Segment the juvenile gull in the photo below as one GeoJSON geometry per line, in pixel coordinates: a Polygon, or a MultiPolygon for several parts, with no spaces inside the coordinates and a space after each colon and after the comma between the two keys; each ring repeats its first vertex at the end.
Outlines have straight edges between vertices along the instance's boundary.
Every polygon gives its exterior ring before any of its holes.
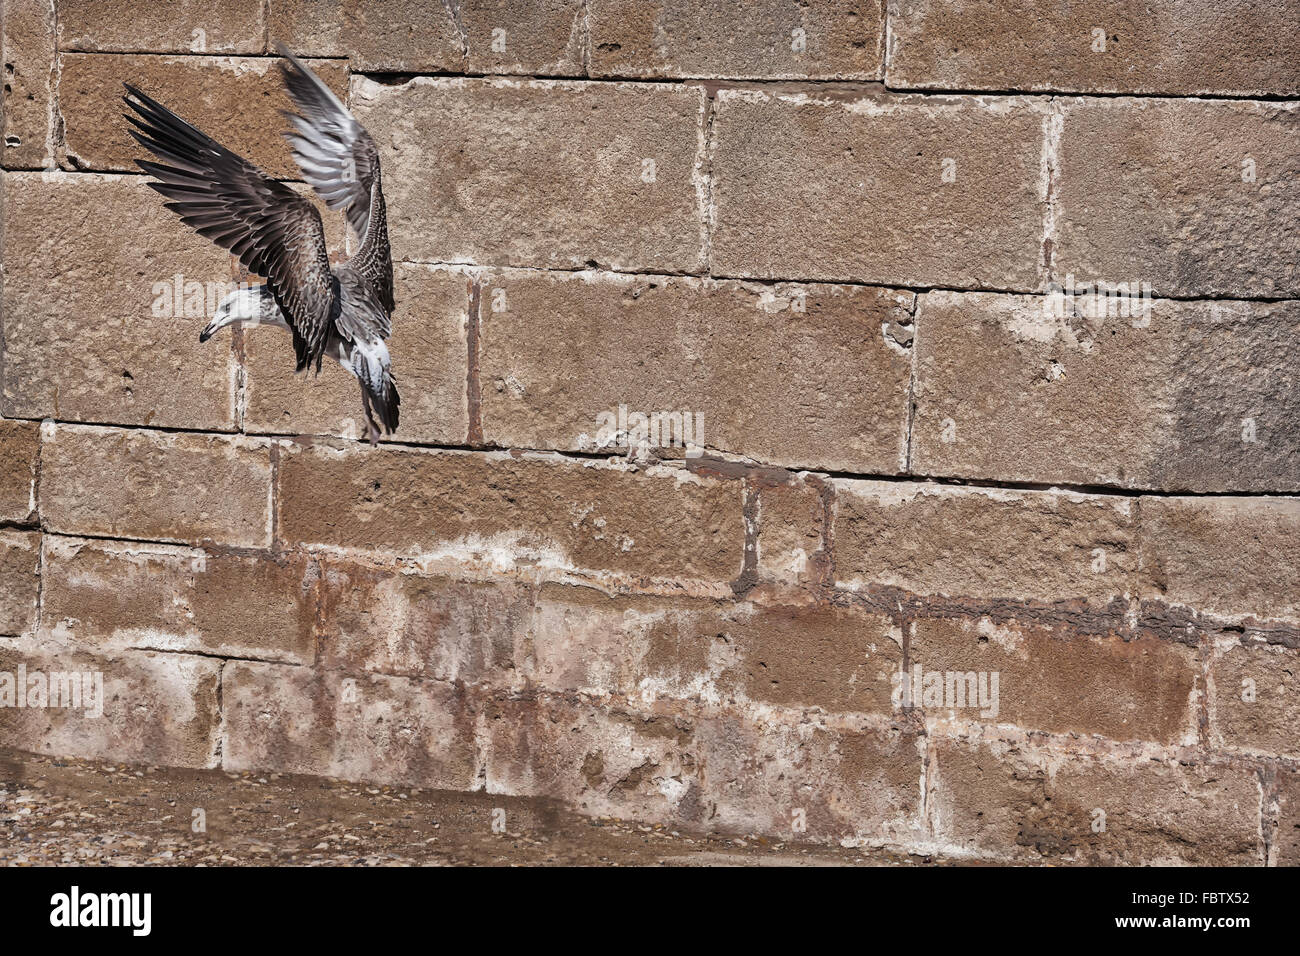
{"type": "Polygon", "coordinates": [[[388,347],[394,305],[392,268],[378,152],[370,136],[315,74],[281,45],[281,69],[297,114],[285,112],[295,129],[286,134],[304,178],[331,209],[342,209],[360,242],[354,257],[334,267],[329,262],[321,216],[310,201],[216,141],[128,83],[124,99],[136,115],[124,114],[132,124],[131,135],[162,162],[138,160],[138,165],[157,179],[148,184],[169,200],[165,205],[199,233],[236,255],[247,269],[265,278],[265,284],[229,294],[199,338],[206,342],[218,329],[237,322],[271,325],[291,332],[298,372],[314,364],[318,373],[324,356],[332,357],[359,380],[372,446],[382,433],[397,430],[400,399],[391,371],[388,347]]]}

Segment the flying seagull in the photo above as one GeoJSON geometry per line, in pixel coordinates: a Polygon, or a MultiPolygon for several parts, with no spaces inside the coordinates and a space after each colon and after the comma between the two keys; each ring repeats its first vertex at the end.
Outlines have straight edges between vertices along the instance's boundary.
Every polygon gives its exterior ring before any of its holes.
{"type": "Polygon", "coordinates": [[[393,275],[378,152],[370,136],[318,77],[282,46],[280,68],[297,113],[284,112],[295,129],[285,133],[305,179],[330,209],[342,209],[361,243],[353,258],[331,267],[321,217],[310,201],[214,140],[130,84],[123,99],[137,115],[123,114],[133,126],[131,136],[163,162],[137,160],[138,165],[157,180],[148,184],[168,200],[165,205],[199,233],[236,255],[245,267],[266,280],[264,284],[229,294],[199,338],[205,342],[219,329],[237,322],[271,325],[291,332],[298,372],[314,364],[317,372],[327,354],[359,379],[371,445],[397,428],[400,401],[387,347],[394,307],[393,275]]]}

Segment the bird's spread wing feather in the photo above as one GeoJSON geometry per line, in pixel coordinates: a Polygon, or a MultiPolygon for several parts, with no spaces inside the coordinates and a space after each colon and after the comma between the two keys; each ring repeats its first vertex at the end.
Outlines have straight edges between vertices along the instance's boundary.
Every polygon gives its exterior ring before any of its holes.
{"type": "Polygon", "coordinates": [[[327,333],[339,310],[338,284],[330,268],[322,221],[311,202],[218,143],[128,83],[126,102],[137,115],[127,115],[133,138],[164,162],[137,161],[139,166],[159,180],[148,184],[169,200],[165,205],[179,214],[183,222],[237,256],[250,271],[265,277],[278,306],[290,322],[299,371],[314,361],[318,367],[325,348],[327,333]]]}
{"type": "Polygon", "coordinates": [[[375,291],[383,308],[381,336],[386,339],[391,335],[391,316],[395,306],[391,257],[387,239],[385,205],[382,193],[380,177],[377,168],[371,189],[369,226],[357,251],[348,264],[367,280],[375,291]]]}
{"type": "Polygon", "coordinates": [[[388,339],[391,334],[389,315],[377,299],[372,289],[356,267],[354,259],[338,267],[337,273],[342,307],[336,321],[336,328],[342,337],[353,342],[359,342],[388,339]]]}
{"type": "Polygon", "coordinates": [[[394,309],[392,267],[380,181],[380,162],[377,148],[367,131],[352,117],[339,99],[310,69],[281,45],[279,49],[286,87],[298,113],[285,113],[295,129],[285,134],[306,180],[331,209],[344,209],[350,224],[362,243],[356,266],[379,294],[381,301],[390,314],[394,309]]]}

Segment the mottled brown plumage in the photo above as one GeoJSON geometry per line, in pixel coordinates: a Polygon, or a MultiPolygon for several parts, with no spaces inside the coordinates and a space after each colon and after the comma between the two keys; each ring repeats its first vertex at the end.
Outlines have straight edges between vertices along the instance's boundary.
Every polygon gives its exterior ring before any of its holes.
{"type": "Polygon", "coordinates": [[[281,45],[278,49],[286,61],[280,64],[289,93],[301,115],[285,113],[297,131],[286,133],[303,176],[330,209],[344,208],[349,222],[358,237],[374,238],[368,247],[364,245],[351,260],[359,271],[378,291],[389,314],[394,309],[391,255],[386,226],[386,214],[380,183],[379,153],[371,137],[350,115],[332,91],[281,45]],[[375,219],[376,229],[369,230],[371,216],[375,219]]]}
{"type": "Polygon", "coordinates": [[[158,181],[149,183],[188,226],[236,255],[247,269],[266,278],[263,294],[232,294],[200,337],[205,340],[220,327],[240,321],[280,326],[291,331],[299,372],[331,355],[360,380],[372,443],[378,438],[376,412],[385,431],[397,429],[399,400],[386,345],[394,307],[392,266],[378,152],[371,138],[327,87],[307,67],[281,47],[288,62],[281,65],[290,97],[302,115],[287,113],[296,130],[287,134],[306,180],[331,209],[342,209],[361,242],[354,257],[331,268],[321,218],[313,204],[127,83],[125,100],[136,115],[128,115],[132,136],[162,162],[138,161],[158,181]]]}

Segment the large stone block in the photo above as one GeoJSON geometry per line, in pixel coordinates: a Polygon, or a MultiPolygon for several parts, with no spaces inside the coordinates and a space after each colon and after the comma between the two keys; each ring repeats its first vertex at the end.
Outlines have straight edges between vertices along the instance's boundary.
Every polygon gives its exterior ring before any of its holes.
{"type": "Polygon", "coordinates": [[[40,449],[40,427],[35,422],[0,420],[0,521],[22,523],[32,519],[36,510],[36,486],[40,449]]]}
{"type": "Polygon", "coordinates": [[[913,470],[922,474],[965,478],[1202,491],[1279,491],[1300,489],[1300,438],[1291,426],[1300,414],[1300,388],[1288,357],[1300,349],[1300,310],[1294,303],[1192,302],[1094,295],[1037,297],[931,292],[920,297],[917,321],[917,409],[911,432],[913,470]]]}
{"type": "Polygon", "coordinates": [[[265,8],[269,5],[263,0],[227,0],[221,3],[210,3],[203,0],[159,0],[146,4],[125,0],[57,0],[59,49],[64,51],[211,54],[259,54],[265,50],[265,8]]]}
{"type": "Polygon", "coordinates": [[[1293,297],[1300,288],[1300,109],[1295,102],[1268,102],[1109,98],[1063,100],[1058,172],[1054,176],[1053,278],[1063,284],[1071,274],[1077,282],[1148,282],[1156,295],[1242,297],[1293,297]]]}
{"type": "Polygon", "coordinates": [[[571,277],[509,271],[485,278],[481,296],[480,370],[484,437],[489,443],[517,447],[619,452],[636,445],[635,416],[660,417],[647,446],[670,458],[683,455],[687,427],[695,445],[781,465],[876,473],[901,471],[905,450],[910,351],[899,342],[910,342],[911,295],[849,286],[797,285],[759,286],[666,277],[582,275],[571,277]],[[629,441],[616,433],[634,432],[629,441]]]}
{"type": "Polygon", "coordinates": [[[378,675],[346,677],[333,672],[269,663],[227,662],[222,675],[223,725],[222,765],[229,770],[273,770],[450,790],[469,790],[475,787],[476,763],[472,713],[463,691],[449,684],[378,675]]]}
{"type": "Polygon", "coordinates": [[[366,72],[429,72],[458,71],[464,68],[465,42],[445,3],[422,0],[272,0],[267,18],[270,42],[284,42],[296,55],[315,57],[348,57],[355,69],[366,72]]]}
{"type": "Polygon", "coordinates": [[[590,262],[620,270],[689,271],[701,266],[702,216],[697,160],[705,95],[700,88],[651,84],[596,84],[580,82],[418,78],[396,87],[361,79],[353,84],[353,109],[384,152],[390,236],[397,259],[579,269],[590,262]]]}
{"type": "Polygon", "coordinates": [[[591,74],[598,76],[694,77],[721,78],[869,80],[881,78],[885,30],[883,0],[767,0],[739,5],[721,0],[591,0],[591,74]]]}
{"type": "Polygon", "coordinates": [[[457,23],[461,30],[467,53],[466,70],[473,73],[549,75],[577,76],[583,73],[587,41],[588,4],[581,0],[537,0],[524,4],[508,0],[476,0],[472,3],[461,3],[456,6],[457,23]]]}
{"type": "Polygon", "coordinates": [[[616,465],[568,461],[554,456],[411,451],[386,448],[337,450],[319,447],[287,449],[280,462],[279,533],[283,541],[486,563],[494,568],[525,566],[671,580],[725,583],[740,574],[744,544],[740,482],[702,478],[662,466],[640,472],[616,465]]]}
{"type": "Polygon", "coordinates": [[[68,648],[40,647],[13,648],[0,645],[0,696],[5,693],[6,676],[12,679],[11,692],[15,694],[20,675],[27,679],[23,705],[0,706],[0,732],[8,745],[46,755],[77,757],[153,765],[210,768],[219,764],[218,733],[220,718],[219,686],[222,662],[192,655],[131,651],[110,655],[96,655],[68,648]]]}
{"type": "Polygon", "coordinates": [[[208,316],[232,286],[231,257],[181,224],[140,177],[54,173],[9,173],[4,176],[6,216],[3,255],[6,273],[3,292],[5,358],[3,408],[9,415],[129,424],[218,429],[234,427],[237,363],[228,345],[201,347],[196,339],[208,316]]]}
{"type": "MultiPolygon", "coordinates": [[[[133,115],[121,101],[127,81],[193,124],[222,145],[249,160],[276,178],[302,178],[282,133],[291,128],[280,111],[292,109],[276,59],[158,55],[104,55],[65,53],[60,56],[59,104],[64,124],[69,164],[78,169],[137,172],[136,159],[156,159],[129,136],[130,125],[123,115],[133,115]]],[[[310,66],[340,97],[347,97],[348,67],[345,61],[315,61],[310,66]]]]}
{"type": "Polygon", "coordinates": [[[1153,497],[1141,499],[1140,595],[1145,599],[1187,608],[1225,620],[1248,618],[1300,622],[1300,558],[1296,553],[1300,543],[1300,498],[1233,497],[1200,497],[1153,497]]]}
{"type": "Polygon", "coordinates": [[[1097,609],[1132,591],[1136,566],[1136,545],[1131,503],[1128,499],[1054,492],[969,489],[923,484],[837,480],[833,531],[837,581],[847,587],[887,586],[923,594],[976,599],[976,607],[998,598],[1063,604],[1083,601],[1097,609]]]}
{"type": "Polygon", "coordinates": [[[928,804],[936,839],[955,850],[1043,862],[1073,862],[1096,865],[1259,865],[1262,861],[1260,781],[1253,771],[1206,765],[1076,755],[1066,758],[1020,749],[1010,745],[936,740],[931,751],[928,804]]]}
{"type": "Polygon", "coordinates": [[[195,543],[206,541],[244,547],[266,547],[271,543],[271,466],[269,445],[250,439],[71,426],[48,426],[45,432],[40,503],[45,528],[61,533],[195,543]]]}
{"type": "Polygon", "coordinates": [[[1066,626],[997,623],[988,618],[918,617],[910,632],[907,683],[909,701],[929,718],[996,724],[1014,724],[1026,730],[1064,734],[1097,735],[1117,740],[1151,741],[1170,745],[1195,745],[1203,691],[1200,656],[1194,647],[1153,637],[1133,639],[1126,633],[1090,633],[1066,626]]]}
{"type": "Polygon", "coordinates": [[[0,635],[15,636],[30,633],[35,630],[39,611],[41,573],[41,536],[39,532],[0,530],[0,635]]]}
{"type": "Polygon", "coordinates": [[[140,545],[49,536],[47,542],[42,634],[52,639],[87,646],[98,651],[133,648],[310,663],[315,655],[316,573],[304,555],[252,556],[161,545],[140,545]]]}
{"type": "Polygon", "coordinates": [[[889,0],[890,47],[888,81],[892,88],[1055,90],[1079,92],[1240,95],[1293,95],[1300,90],[1300,12],[1293,6],[1261,0],[1224,4],[1156,0],[1138,5],[1104,0],[1075,0],[1067,4],[1046,4],[1030,0],[968,0],[959,4],[942,0],[889,0]]]}
{"type": "Polygon", "coordinates": [[[892,679],[902,665],[902,632],[885,616],[848,607],[749,602],[721,607],[713,602],[603,595],[594,589],[548,585],[539,593],[525,671],[534,684],[551,690],[620,695],[652,702],[659,698],[739,705],[760,704],[796,709],[817,708],[830,713],[891,713],[892,679]]]}
{"type": "Polygon", "coordinates": [[[1030,290],[1039,286],[1045,188],[1042,160],[1046,114],[1042,106],[1020,98],[882,96],[857,99],[745,90],[721,90],[716,97],[711,174],[716,226],[712,238],[712,272],[725,276],[854,281],[882,284],[1030,290]]]}
{"type": "Polygon", "coordinates": [[[470,582],[445,577],[387,571],[330,559],[323,566],[321,587],[321,666],[351,675],[377,673],[471,684],[511,684],[516,678],[516,648],[523,646],[531,619],[530,587],[514,582],[470,582]]]}
{"type": "Polygon", "coordinates": [[[1230,637],[1216,642],[1210,670],[1212,689],[1210,712],[1210,737],[1214,744],[1268,756],[1300,757],[1300,653],[1293,647],[1256,641],[1239,642],[1230,637]]]}
{"type": "Polygon", "coordinates": [[[3,136],[3,165],[6,169],[21,168],[52,168],[56,162],[57,109],[56,16],[53,0],[8,0],[0,12],[0,29],[4,70],[3,107],[0,111],[0,132],[3,136]]]}

